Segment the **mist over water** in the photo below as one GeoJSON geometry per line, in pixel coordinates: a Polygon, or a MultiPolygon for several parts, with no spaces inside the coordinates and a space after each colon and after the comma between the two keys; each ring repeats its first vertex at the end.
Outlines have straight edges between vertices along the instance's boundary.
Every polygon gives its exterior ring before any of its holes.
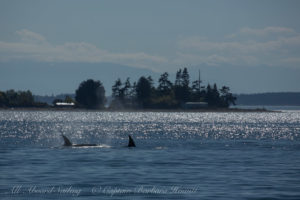
{"type": "Polygon", "coordinates": [[[0,153],[1,157],[0,166],[0,197],[7,199],[73,198],[78,199],[147,199],[151,198],[180,199],[259,199],[263,198],[290,199],[300,199],[300,158],[300,111],[291,110],[282,112],[266,113],[222,113],[206,112],[202,113],[182,112],[108,112],[0,111],[0,153]],[[61,134],[66,135],[74,144],[85,143],[95,143],[100,145],[95,147],[73,148],[62,147],[63,141],[61,134]],[[129,134],[134,138],[137,148],[126,148],[129,134]]]}

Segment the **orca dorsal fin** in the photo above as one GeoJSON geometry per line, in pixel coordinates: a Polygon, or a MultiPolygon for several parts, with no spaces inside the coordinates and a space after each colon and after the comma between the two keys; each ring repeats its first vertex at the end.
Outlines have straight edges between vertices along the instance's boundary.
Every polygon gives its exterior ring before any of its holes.
{"type": "Polygon", "coordinates": [[[131,136],[129,135],[128,134],[129,140],[128,147],[136,147],[135,143],[131,136]]]}
{"type": "Polygon", "coordinates": [[[72,144],[68,138],[66,136],[62,135],[62,136],[64,140],[64,146],[72,146],[72,144]]]}

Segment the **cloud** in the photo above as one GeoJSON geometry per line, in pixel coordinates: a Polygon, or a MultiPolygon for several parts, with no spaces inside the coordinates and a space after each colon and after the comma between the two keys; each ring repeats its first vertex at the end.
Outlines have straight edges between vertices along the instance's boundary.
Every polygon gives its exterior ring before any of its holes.
{"type": "Polygon", "coordinates": [[[289,64],[294,64],[299,65],[300,63],[300,58],[298,57],[288,57],[290,58],[282,59],[283,64],[284,63],[289,64]]]}
{"type": "Polygon", "coordinates": [[[283,27],[267,27],[262,29],[255,29],[243,28],[233,37],[228,37],[224,36],[223,40],[219,41],[215,41],[198,37],[190,37],[182,39],[178,42],[178,47],[179,49],[177,55],[176,63],[183,63],[191,61],[195,64],[200,64],[204,63],[210,65],[220,65],[224,64],[253,66],[254,65],[284,66],[293,67],[300,67],[300,60],[295,58],[300,57],[300,34],[292,29],[283,27]],[[245,35],[250,35],[249,37],[245,37],[245,35]],[[255,35],[255,37],[251,36],[255,35]]]}
{"type": "Polygon", "coordinates": [[[247,27],[243,27],[245,28],[242,28],[236,33],[226,36],[228,38],[235,38],[243,36],[254,37],[268,37],[294,35],[296,34],[295,30],[285,27],[267,27],[260,29],[255,29],[247,27]]]}
{"type": "Polygon", "coordinates": [[[23,42],[29,42],[27,43],[36,42],[46,42],[46,39],[41,35],[37,33],[35,33],[26,29],[21,29],[23,30],[16,31],[16,34],[21,38],[23,42]]]}
{"type": "Polygon", "coordinates": [[[273,34],[295,34],[295,31],[292,29],[284,27],[266,27],[262,29],[254,29],[246,27],[247,28],[242,28],[240,31],[241,34],[244,34],[262,36],[273,34]]]}
{"type": "Polygon", "coordinates": [[[152,68],[150,67],[154,66],[168,62],[166,58],[160,56],[150,55],[143,52],[127,53],[120,53],[110,52],[106,50],[99,48],[92,44],[83,42],[75,43],[66,43],[58,45],[52,44],[46,40],[46,38],[39,34],[26,29],[24,29],[16,32],[20,39],[20,42],[8,42],[0,41],[0,61],[6,61],[19,59],[28,60],[38,61],[55,62],[87,62],[91,63],[104,62],[109,62],[121,64],[125,64],[137,67],[152,68]]]}
{"type": "Polygon", "coordinates": [[[158,72],[165,70],[169,70],[174,66],[182,66],[187,64],[196,65],[204,64],[218,66],[226,65],[247,66],[256,66],[265,65],[272,66],[300,68],[300,34],[291,28],[283,27],[267,27],[260,29],[242,28],[232,35],[232,37],[225,36],[217,40],[206,37],[197,36],[181,38],[177,41],[177,47],[168,52],[169,56],[167,57],[148,54],[144,52],[136,52],[128,53],[107,51],[89,43],[83,42],[72,42],[60,44],[51,44],[44,36],[26,29],[15,32],[20,40],[13,42],[0,41],[0,61],[21,60],[27,60],[49,62],[84,62],[93,63],[108,62],[122,64],[142,68],[151,69],[158,72]]]}

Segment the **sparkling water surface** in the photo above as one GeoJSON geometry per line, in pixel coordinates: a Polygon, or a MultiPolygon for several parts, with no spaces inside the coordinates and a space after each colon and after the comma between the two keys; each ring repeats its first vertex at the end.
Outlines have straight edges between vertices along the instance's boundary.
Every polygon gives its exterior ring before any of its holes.
{"type": "Polygon", "coordinates": [[[29,111],[0,111],[0,199],[300,199],[300,111],[291,110],[287,111],[267,113],[223,113],[205,112],[201,113],[183,112],[99,112],[29,111]],[[74,144],[85,143],[97,143],[96,147],[63,147],[63,141],[61,134],[66,135],[74,144]],[[133,137],[137,146],[136,148],[126,148],[129,133],[133,137]]]}

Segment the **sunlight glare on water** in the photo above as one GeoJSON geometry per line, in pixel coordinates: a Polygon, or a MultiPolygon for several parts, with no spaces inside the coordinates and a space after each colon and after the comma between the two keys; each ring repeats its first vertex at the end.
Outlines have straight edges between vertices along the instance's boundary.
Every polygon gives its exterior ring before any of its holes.
{"type": "Polygon", "coordinates": [[[59,139],[61,134],[64,134],[82,142],[88,142],[92,139],[98,142],[113,140],[121,140],[125,138],[130,134],[140,139],[145,139],[149,138],[156,139],[167,139],[171,140],[180,138],[185,139],[258,139],[274,139],[299,140],[299,112],[271,113],[191,113],[148,112],[146,113],[140,112],[25,112],[17,112],[1,112],[0,120],[1,122],[1,133],[2,143],[14,139],[16,143],[22,143],[30,145],[51,145],[59,139]]]}

